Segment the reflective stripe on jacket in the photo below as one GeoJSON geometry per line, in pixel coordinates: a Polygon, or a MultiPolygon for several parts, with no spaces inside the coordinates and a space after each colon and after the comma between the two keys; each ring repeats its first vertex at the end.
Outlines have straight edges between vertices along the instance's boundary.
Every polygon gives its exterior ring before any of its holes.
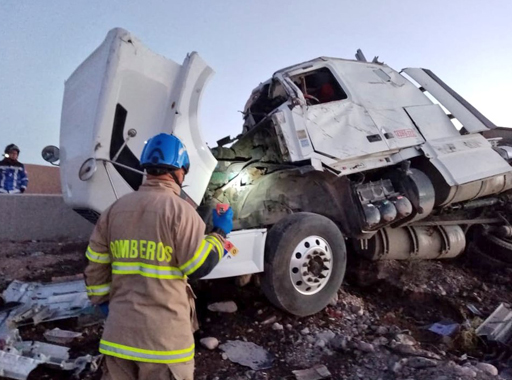
{"type": "Polygon", "coordinates": [[[21,189],[26,189],[28,184],[28,177],[23,164],[17,161],[14,161],[8,158],[6,158],[0,161],[0,193],[19,193],[21,189]]]}
{"type": "Polygon", "coordinates": [[[85,271],[87,292],[93,303],[98,304],[109,301],[109,312],[100,346],[100,353],[130,360],[159,363],[174,363],[188,361],[194,357],[194,346],[193,331],[196,327],[192,318],[195,308],[193,295],[187,283],[187,277],[199,278],[208,274],[223,256],[223,238],[216,234],[204,236],[205,224],[194,209],[185,201],[179,197],[180,188],[172,181],[150,180],[144,183],[138,191],[122,197],[101,215],[92,234],[86,254],[89,264],[85,271]]]}

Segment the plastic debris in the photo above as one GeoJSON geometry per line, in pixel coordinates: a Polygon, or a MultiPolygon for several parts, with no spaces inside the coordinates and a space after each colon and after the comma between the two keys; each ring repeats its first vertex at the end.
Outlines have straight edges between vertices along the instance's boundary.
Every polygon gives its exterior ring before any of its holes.
{"type": "Polygon", "coordinates": [[[82,336],[82,333],[73,332],[73,331],[62,330],[58,328],[54,328],[53,330],[48,330],[43,334],[46,339],[50,342],[61,344],[68,344],[73,340],[77,338],[82,336]]]}
{"type": "Polygon", "coordinates": [[[512,311],[509,307],[502,303],[501,303],[495,311],[477,328],[476,333],[479,336],[485,336],[488,340],[500,342],[504,344],[508,344],[512,342],[512,311]]]}
{"type": "Polygon", "coordinates": [[[21,380],[25,380],[36,367],[42,364],[48,364],[63,370],[75,370],[75,373],[82,371],[88,363],[94,363],[97,359],[89,355],[84,356],[74,359],[69,359],[69,348],[35,341],[17,341],[0,351],[0,376],[12,379],[21,380]]]}
{"type": "Polygon", "coordinates": [[[3,293],[3,297],[6,303],[13,306],[6,310],[0,311],[0,334],[5,334],[6,330],[5,324],[12,327],[70,318],[85,314],[92,312],[93,308],[88,299],[84,280],[73,281],[47,284],[35,283],[28,283],[17,281],[13,281],[3,293]]]}
{"type": "Polygon", "coordinates": [[[328,369],[325,365],[317,365],[311,368],[303,370],[298,370],[292,371],[297,380],[319,380],[329,378],[332,376],[328,369]]]}
{"type": "Polygon", "coordinates": [[[459,328],[460,326],[459,324],[452,321],[441,321],[431,325],[428,329],[430,331],[439,335],[446,336],[450,336],[456,332],[459,328]]]}
{"type": "Polygon", "coordinates": [[[271,368],[274,361],[274,356],[262,347],[250,342],[239,341],[239,340],[234,341],[228,340],[227,342],[219,346],[219,347],[227,356],[230,361],[245,366],[250,367],[253,371],[271,368]]]}
{"type": "Polygon", "coordinates": [[[466,306],[474,315],[479,316],[483,316],[483,314],[475,305],[471,304],[467,304],[466,306]]]}

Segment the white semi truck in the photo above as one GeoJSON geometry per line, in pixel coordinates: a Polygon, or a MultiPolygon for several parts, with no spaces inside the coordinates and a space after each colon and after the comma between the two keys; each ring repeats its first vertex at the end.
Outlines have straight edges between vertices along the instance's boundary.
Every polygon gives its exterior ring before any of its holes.
{"type": "MultiPolygon", "coordinates": [[[[112,29],[102,44],[80,65],[66,82],[62,112],[60,143],[60,164],[63,195],[67,204],[92,222],[119,197],[137,189],[144,179],[138,160],[146,139],[160,132],[175,133],[186,145],[191,158],[191,169],[181,195],[193,205],[208,223],[215,203],[229,203],[234,211],[234,231],[228,236],[240,252],[227,255],[207,279],[261,273],[262,289],[272,303],[293,314],[303,316],[315,313],[325,307],[343,282],[346,266],[347,246],[357,255],[370,260],[401,259],[405,260],[452,258],[465,251],[468,231],[477,230],[506,249],[510,231],[508,214],[512,184],[512,148],[484,138],[483,133],[496,127],[429,70],[410,67],[399,72],[378,61],[368,62],[360,52],[351,60],[322,57],[280,70],[253,91],[245,107],[242,133],[235,138],[223,138],[213,150],[206,145],[198,123],[198,111],[201,95],[213,70],[194,52],[180,65],[154,53],[124,29],[112,29]]],[[[58,148],[43,151],[51,160],[58,148]]]]}

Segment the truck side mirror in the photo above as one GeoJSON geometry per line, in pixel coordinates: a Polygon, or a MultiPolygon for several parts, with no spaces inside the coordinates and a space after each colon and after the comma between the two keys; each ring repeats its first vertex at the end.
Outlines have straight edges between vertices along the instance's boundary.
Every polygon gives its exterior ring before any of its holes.
{"type": "Polygon", "coordinates": [[[59,161],[60,157],[60,152],[59,148],[55,146],[50,145],[45,147],[44,147],[41,153],[43,159],[53,165],[56,165],[55,162],[59,161]]]}

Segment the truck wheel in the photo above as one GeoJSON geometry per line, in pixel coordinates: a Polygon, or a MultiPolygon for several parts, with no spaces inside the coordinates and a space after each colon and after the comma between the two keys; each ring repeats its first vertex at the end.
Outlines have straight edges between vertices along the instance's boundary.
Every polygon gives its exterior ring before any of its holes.
{"type": "Polygon", "coordinates": [[[346,266],[346,248],[344,238],[337,226],[326,217],[316,214],[303,212],[289,215],[278,222],[270,230],[266,239],[265,256],[265,269],[262,279],[262,289],[269,300],[276,306],[292,314],[299,316],[307,316],[318,312],[324,308],[336,294],[344,278],[346,266]]]}
{"type": "Polygon", "coordinates": [[[481,240],[479,246],[480,249],[485,251],[488,255],[496,259],[512,265],[512,244],[509,240],[500,238],[491,234],[487,233],[482,235],[481,240]]]}

